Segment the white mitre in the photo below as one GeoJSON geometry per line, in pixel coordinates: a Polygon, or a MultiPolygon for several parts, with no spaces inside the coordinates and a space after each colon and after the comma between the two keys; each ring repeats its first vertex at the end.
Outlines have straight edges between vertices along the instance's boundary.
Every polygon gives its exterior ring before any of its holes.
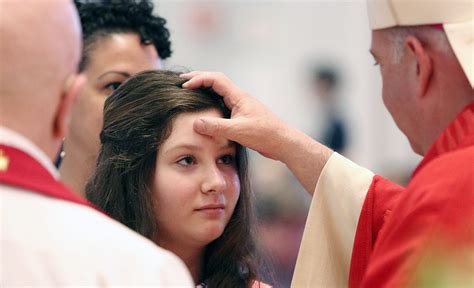
{"type": "Polygon", "coordinates": [[[474,0],[368,0],[368,10],[370,26],[372,30],[382,29],[397,26],[414,26],[419,25],[442,24],[452,48],[472,87],[474,87],[474,71],[473,57],[474,51],[474,0]]]}

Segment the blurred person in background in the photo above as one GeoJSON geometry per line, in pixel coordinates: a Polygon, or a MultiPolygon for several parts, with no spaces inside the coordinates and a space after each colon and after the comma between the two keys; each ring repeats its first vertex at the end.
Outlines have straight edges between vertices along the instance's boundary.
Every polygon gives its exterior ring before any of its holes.
{"type": "Polygon", "coordinates": [[[225,103],[232,111],[231,119],[200,118],[193,124],[196,131],[208,135],[223,136],[255,150],[265,156],[285,163],[310,194],[314,194],[292,284],[296,287],[410,287],[428,285],[439,276],[441,282],[448,286],[461,286],[472,285],[472,256],[474,252],[474,119],[473,24],[472,1],[436,1],[368,0],[368,7],[372,36],[371,52],[380,68],[383,82],[382,96],[385,105],[399,128],[406,136],[415,152],[424,156],[405,189],[359,166],[299,131],[288,126],[254,98],[237,87],[221,73],[192,72],[181,76],[190,80],[182,86],[186,88],[210,87],[224,98],[225,103]]]}
{"type": "Polygon", "coordinates": [[[131,76],[143,70],[162,68],[162,60],[168,58],[171,54],[170,35],[164,18],[153,15],[153,3],[149,0],[118,0],[90,1],[74,0],[78,9],[83,31],[83,53],[78,69],[87,77],[88,81],[81,93],[72,113],[70,133],[65,140],[63,151],[57,161],[63,181],[76,192],[83,196],[85,184],[94,170],[100,143],[99,138],[102,122],[104,101],[117,87],[131,76]]]}
{"type": "Polygon", "coordinates": [[[191,287],[191,278],[182,261],[99,211],[91,204],[68,189],[60,182],[58,172],[52,162],[68,129],[69,118],[73,104],[86,80],[84,76],[77,73],[81,47],[81,32],[77,12],[70,1],[56,0],[52,1],[0,1],[0,208],[0,282],[2,287],[18,286],[27,287],[59,287],[82,286],[94,287],[129,286],[176,286],[191,287]]]}
{"type": "Polygon", "coordinates": [[[288,169],[281,163],[264,158],[256,153],[249,153],[249,159],[252,164],[250,171],[252,183],[252,189],[255,195],[257,220],[258,222],[257,228],[258,238],[262,245],[263,252],[267,255],[270,261],[272,274],[263,276],[263,277],[270,276],[262,279],[274,284],[275,288],[289,287],[291,283],[292,277],[296,262],[311,199],[288,169]],[[283,241],[275,241],[275,239],[286,239],[283,241]]]}
{"type": "Polygon", "coordinates": [[[314,139],[321,139],[320,142],[335,151],[342,154],[348,145],[346,126],[342,115],[338,109],[338,95],[337,95],[341,79],[335,67],[326,65],[319,65],[314,68],[312,82],[314,94],[321,100],[321,109],[324,116],[323,124],[324,128],[321,137],[317,137],[314,139]]]}
{"type": "MultiPolygon", "coordinates": [[[[275,177],[272,183],[265,186],[258,190],[254,188],[256,198],[258,225],[258,237],[261,243],[265,253],[271,261],[271,269],[273,272],[270,276],[269,281],[274,283],[274,288],[286,287],[290,286],[297,258],[309,206],[307,201],[298,195],[307,196],[302,193],[291,194],[289,191],[293,192],[299,187],[292,181],[293,175],[279,174],[273,172],[289,172],[277,170],[279,171],[267,169],[266,172],[275,177]],[[280,241],[275,239],[285,239],[280,241]]],[[[252,172],[252,179],[255,175],[252,172]]]]}
{"type": "Polygon", "coordinates": [[[180,257],[190,270],[195,283],[201,287],[269,287],[255,280],[260,279],[261,258],[257,253],[254,231],[253,202],[247,173],[248,165],[246,150],[240,145],[220,137],[210,137],[199,134],[193,130],[194,119],[204,116],[222,118],[231,116],[221,98],[209,89],[191,90],[180,88],[184,80],[175,72],[154,70],[138,73],[118,88],[105,102],[103,130],[100,134],[101,144],[96,170],[86,187],[87,197],[110,216],[180,257]]]}

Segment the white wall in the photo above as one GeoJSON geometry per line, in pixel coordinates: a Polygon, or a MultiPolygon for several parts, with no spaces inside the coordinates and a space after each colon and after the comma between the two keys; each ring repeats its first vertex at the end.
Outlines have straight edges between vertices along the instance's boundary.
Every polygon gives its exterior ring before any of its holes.
{"type": "Polygon", "coordinates": [[[350,129],[351,147],[347,154],[353,160],[383,174],[390,174],[400,168],[412,168],[418,159],[411,150],[406,140],[393,123],[381,100],[381,79],[368,51],[370,47],[370,36],[365,5],[365,1],[326,1],[156,1],[156,12],[168,20],[174,52],[172,58],[164,64],[169,68],[186,67],[190,69],[221,71],[227,74],[240,86],[260,99],[277,114],[292,125],[310,133],[321,126],[317,104],[309,89],[308,67],[316,60],[330,60],[343,68],[345,84],[341,92],[343,107],[350,129]]]}

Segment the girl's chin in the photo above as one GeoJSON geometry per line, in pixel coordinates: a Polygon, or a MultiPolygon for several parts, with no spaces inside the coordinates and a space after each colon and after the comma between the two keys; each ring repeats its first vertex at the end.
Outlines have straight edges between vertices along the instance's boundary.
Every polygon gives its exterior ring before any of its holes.
{"type": "Polygon", "coordinates": [[[221,227],[207,227],[209,228],[205,229],[207,231],[201,231],[196,235],[195,239],[205,245],[206,245],[219,238],[223,233],[223,228],[221,227]]]}

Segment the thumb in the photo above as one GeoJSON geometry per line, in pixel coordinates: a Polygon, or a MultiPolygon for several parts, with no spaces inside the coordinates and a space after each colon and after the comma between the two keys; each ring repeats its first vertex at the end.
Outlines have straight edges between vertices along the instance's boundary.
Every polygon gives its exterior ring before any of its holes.
{"type": "Polygon", "coordinates": [[[201,134],[212,136],[218,136],[222,137],[227,138],[227,129],[230,125],[231,119],[227,119],[212,117],[203,117],[196,120],[195,121],[193,126],[195,131],[201,134]]]}

